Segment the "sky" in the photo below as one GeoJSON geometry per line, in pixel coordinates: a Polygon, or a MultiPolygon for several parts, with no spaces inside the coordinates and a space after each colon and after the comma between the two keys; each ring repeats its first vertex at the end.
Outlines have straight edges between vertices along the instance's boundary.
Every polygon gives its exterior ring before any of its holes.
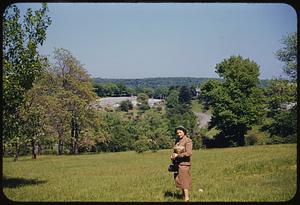
{"type": "MultiPolygon", "coordinates": [[[[42,54],[53,58],[54,48],[63,48],[69,50],[83,65],[91,77],[110,78],[138,78],[161,77],[199,77],[216,78],[220,77],[215,72],[215,66],[231,56],[238,55],[256,62],[260,67],[260,79],[270,79],[284,76],[282,69],[283,63],[278,60],[274,53],[285,45],[281,41],[284,36],[297,31],[297,13],[290,5],[282,3],[174,3],[48,3],[49,11],[48,15],[52,18],[52,23],[47,32],[47,38],[40,50],[42,54]]],[[[23,12],[28,8],[36,9],[41,7],[39,3],[18,3],[16,4],[23,12]]]]}

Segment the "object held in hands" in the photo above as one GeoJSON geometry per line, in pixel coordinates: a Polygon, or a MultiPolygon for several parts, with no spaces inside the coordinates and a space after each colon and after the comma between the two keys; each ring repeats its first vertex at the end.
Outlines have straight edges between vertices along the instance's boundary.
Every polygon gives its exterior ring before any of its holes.
{"type": "Polygon", "coordinates": [[[178,172],[179,167],[177,166],[179,165],[171,164],[170,164],[168,168],[168,171],[171,172],[178,172]]]}

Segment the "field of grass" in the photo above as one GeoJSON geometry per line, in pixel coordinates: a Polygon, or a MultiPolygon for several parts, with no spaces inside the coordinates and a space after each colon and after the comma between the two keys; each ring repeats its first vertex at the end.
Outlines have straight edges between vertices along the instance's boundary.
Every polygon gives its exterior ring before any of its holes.
{"type": "MultiPolygon", "coordinates": [[[[155,153],[151,152],[140,154],[133,152],[109,153],[72,156],[39,156],[35,161],[29,157],[20,157],[19,161],[15,162],[10,158],[3,158],[3,192],[10,200],[17,201],[99,201],[104,202],[108,201],[127,202],[136,201],[165,202],[183,201],[180,197],[180,190],[175,187],[172,174],[167,171],[171,150],[161,150],[155,153]]],[[[265,145],[234,148],[194,150],[192,158],[192,166],[191,170],[193,183],[190,197],[192,202],[225,201],[271,202],[276,201],[287,201],[294,197],[296,190],[296,156],[297,148],[295,143],[285,145],[265,145]],[[201,188],[203,192],[197,191],[201,188]]]]}

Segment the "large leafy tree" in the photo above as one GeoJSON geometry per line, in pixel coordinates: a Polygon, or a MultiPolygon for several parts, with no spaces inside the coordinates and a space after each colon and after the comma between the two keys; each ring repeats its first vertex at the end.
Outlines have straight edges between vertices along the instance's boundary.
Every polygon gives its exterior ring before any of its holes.
{"type": "Polygon", "coordinates": [[[3,119],[4,123],[3,130],[3,142],[6,147],[14,146],[16,148],[15,153],[15,159],[17,159],[20,144],[25,140],[22,133],[22,130],[27,129],[22,124],[20,113],[20,107],[26,102],[25,95],[26,91],[30,89],[33,83],[40,74],[46,63],[46,59],[41,56],[38,52],[38,46],[42,45],[46,38],[46,31],[51,22],[51,18],[47,15],[48,9],[46,4],[42,4],[42,8],[33,12],[29,7],[21,22],[21,16],[20,11],[17,6],[13,5],[9,6],[5,11],[3,17],[3,100],[3,119]]]}
{"type": "Polygon", "coordinates": [[[276,57],[281,61],[285,63],[283,70],[287,75],[290,79],[273,79],[269,85],[266,90],[266,94],[268,98],[269,111],[269,115],[273,120],[271,124],[267,126],[270,133],[272,137],[275,136],[283,137],[285,142],[296,142],[297,138],[297,72],[297,31],[286,36],[281,40],[284,46],[275,53],[276,57]]]}
{"type": "Polygon", "coordinates": [[[214,81],[210,81],[204,84],[201,95],[203,100],[207,101],[206,104],[212,106],[213,109],[212,114],[212,119],[210,123],[210,127],[216,127],[221,133],[217,136],[216,135],[219,146],[241,146],[245,145],[244,136],[253,124],[259,123],[263,114],[263,98],[261,89],[258,87],[259,83],[259,66],[254,62],[248,59],[244,59],[240,56],[233,56],[216,65],[216,73],[224,80],[218,82],[214,81]]]}
{"type": "Polygon", "coordinates": [[[286,36],[283,37],[282,40],[281,40],[284,45],[284,47],[276,51],[275,56],[281,61],[285,63],[283,70],[293,81],[296,81],[297,79],[297,32],[293,32],[295,33],[291,33],[286,36]]]}
{"type": "Polygon", "coordinates": [[[60,88],[61,92],[56,93],[58,97],[63,104],[63,109],[69,113],[70,119],[69,126],[70,124],[70,134],[71,134],[69,143],[71,146],[71,153],[78,153],[79,149],[80,135],[84,129],[93,125],[91,116],[93,111],[89,104],[95,99],[96,95],[93,91],[93,88],[90,77],[83,67],[83,65],[75,58],[71,52],[65,49],[59,48],[61,49],[55,49],[54,54],[55,63],[51,70],[55,77],[57,83],[57,87],[60,88]]]}

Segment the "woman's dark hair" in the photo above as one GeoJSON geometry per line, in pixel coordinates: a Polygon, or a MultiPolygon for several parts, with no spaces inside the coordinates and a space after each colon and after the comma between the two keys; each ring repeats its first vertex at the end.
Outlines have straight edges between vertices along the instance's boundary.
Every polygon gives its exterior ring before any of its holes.
{"type": "Polygon", "coordinates": [[[175,128],[175,135],[177,132],[177,130],[179,130],[183,131],[186,136],[187,132],[186,128],[182,126],[179,126],[175,128]]]}

